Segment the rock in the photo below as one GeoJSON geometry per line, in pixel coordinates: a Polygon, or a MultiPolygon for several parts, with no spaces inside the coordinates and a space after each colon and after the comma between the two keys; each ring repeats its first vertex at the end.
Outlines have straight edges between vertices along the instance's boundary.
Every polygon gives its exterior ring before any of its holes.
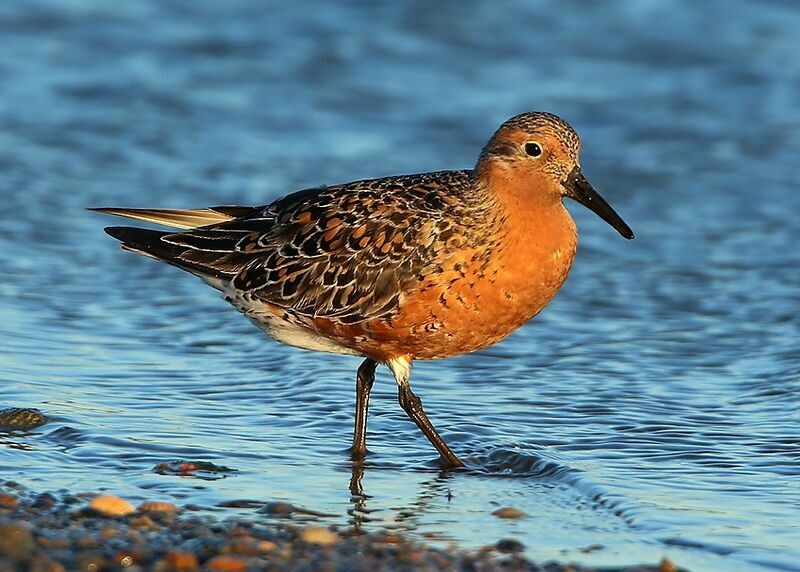
{"type": "Polygon", "coordinates": [[[220,555],[212,558],[205,564],[205,568],[211,572],[246,572],[248,565],[246,560],[230,556],[220,555]]]}
{"type": "Polygon", "coordinates": [[[118,530],[112,526],[108,526],[103,528],[100,532],[100,537],[105,540],[116,537],[120,534],[118,530]]]}
{"type": "Polygon", "coordinates": [[[47,422],[48,418],[40,410],[32,408],[8,408],[0,410],[0,430],[29,430],[40,426],[47,422]]]}
{"type": "Polygon", "coordinates": [[[139,505],[139,511],[143,512],[158,513],[176,513],[180,511],[180,508],[173,504],[168,502],[151,501],[149,502],[144,502],[139,505]]]}
{"type": "Polygon", "coordinates": [[[340,537],[334,532],[326,528],[318,527],[308,527],[301,530],[299,534],[299,539],[303,542],[310,544],[314,544],[322,546],[329,546],[334,544],[339,541],[340,537]]]}
{"type": "Polygon", "coordinates": [[[83,549],[98,548],[104,544],[101,539],[98,538],[88,533],[87,534],[78,538],[75,542],[76,546],[83,549]]]}
{"type": "Polygon", "coordinates": [[[289,503],[280,501],[268,502],[256,512],[268,514],[274,516],[290,516],[297,510],[295,506],[289,503]]]}
{"type": "Polygon", "coordinates": [[[68,538],[59,538],[51,536],[40,536],[35,539],[40,548],[47,549],[65,549],[75,544],[68,538]]]}
{"type": "Polygon", "coordinates": [[[523,544],[519,541],[514,539],[501,539],[496,543],[495,547],[499,552],[508,553],[513,553],[522,552],[525,548],[523,544]]]}
{"type": "Polygon", "coordinates": [[[12,521],[0,522],[0,556],[7,556],[14,560],[23,560],[29,558],[36,546],[33,536],[27,525],[21,522],[12,521]]]}
{"type": "Polygon", "coordinates": [[[65,572],[64,566],[60,563],[48,557],[42,555],[38,555],[33,557],[27,570],[30,572],[65,572]]]}
{"type": "Polygon", "coordinates": [[[110,564],[101,554],[89,552],[84,553],[79,553],[76,558],[77,565],[74,569],[89,572],[99,572],[103,570],[111,568],[110,564]]]}
{"type": "Polygon", "coordinates": [[[9,494],[5,493],[0,493],[0,509],[4,508],[7,509],[12,509],[17,507],[17,501],[15,497],[9,494]]]}
{"type": "Polygon", "coordinates": [[[241,537],[238,537],[231,540],[223,547],[222,552],[227,553],[241,555],[258,555],[260,552],[257,547],[256,539],[251,536],[245,536],[241,537]]]}
{"type": "Polygon", "coordinates": [[[92,500],[89,505],[89,509],[98,513],[103,516],[112,517],[120,517],[129,515],[135,512],[135,507],[129,502],[119,497],[112,495],[99,495],[92,500]]]}
{"type": "Polygon", "coordinates": [[[215,506],[222,508],[244,508],[248,509],[259,508],[265,504],[262,502],[257,500],[243,499],[233,499],[235,500],[222,501],[215,506]]]}
{"type": "Polygon", "coordinates": [[[134,556],[126,552],[120,552],[115,556],[114,561],[118,563],[121,567],[126,569],[131,567],[135,564],[135,560],[134,556]]]}
{"type": "Polygon", "coordinates": [[[381,544],[394,545],[398,545],[405,544],[403,538],[398,535],[393,533],[384,532],[379,534],[381,535],[376,537],[376,542],[381,544]]]}
{"type": "Polygon", "coordinates": [[[221,479],[227,476],[226,473],[233,472],[233,469],[223,466],[215,465],[214,463],[203,461],[191,461],[177,460],[179,461],[164,462],[157,464],[153,469],[154,473],[165,475],[174,475],[188,477],[194,477],[209,480],[221,479]]]}
{"type": "Polygon", "coordinates": [[[263,540],[257,543],[256,548],[260,553],[269,553],[274,551],[278,548],[277,544],[271,541],[267,540],[263,540]]]}
{"type": "Polygon", "coordinates": [[[506,519],[519,519],[525,517],[526,513],[519,509],[512,507],[503,507],[492,512],[492,516],[493,515],[499,518],[506,519]]]}
{"type": "Polygon", "coordinates": [[[32,506],[37,509],[41,509],[44,510],[52,508],[56,504],[56,500],[54,496],[50,493],[45,492],[38,495],[35,499],[32,506]]]}
{"type": "MultiPolygon", "coordinates": [[[[79,510],[91,503],[98,504],[104,495],[57,493],[57,497],[31,494],[24,489],[0,490],[16,498],[17,508],[0,511],[0,572],[46,572],[122,570],[134,572],[235,572],[250,570],[378,570],[546,570],[585,570],[577,565],[571,567],[553,562],[539,566],[528,561],[521,552],[525,547],[515,539],[503,539],[482,550],[467,553],[449,548],[432,550],[407,538],[400,531],[365,533],[324,527],[325,520],[305,520],[307,527],[265,518],[243,520],[237,517],[220,520],[212,515],[196,515],[184,510],[181,515],[140,510],[125,518],[105,518],[98,510],[79,510]],[[52,505],[52,509],[33,509],[36,499],[43,500],[40,505],[52,505]],[[12,520],[8,515],[21,516],[12,520]],[[67,503],[74,498],[75,505],[67,503]]],[[[655,572],[677,572],[674,565],[666,559],[659,564],[616,569],[655,572]]],[[[112,507],[127,502],[112,496],[112,507]]],[[[306,514],[306,509],[295,507],[296,514],[306,514]]],[[[132,511],[129,505],[123,512],[132,511]]],[[[442,535],[431,537],[440,540],[442,535]]]]}
{"type": "Polygon", "coordinates": [[[151,529],[158,528],[155,524],[153,520],[146,515],[143,515],[134,517],[129,520],[129,524],[134,527],[138,529],[145,529],[149,530],[151,529]]]}
{"type": "Polygon", "coordinates": [[[671,562],[668,558],[664,557],[660,563],[659,572],[678,572],[678,570],[674,563],[671,562]]]}
{"type": "Polygon", "coordinates": [[[166,556],[166,562],[169,570],[176,572],[193,572],[199,569],[199,565],[197,557],[192,552],[179,551],[175,550],[170,552],[166,556]]]}

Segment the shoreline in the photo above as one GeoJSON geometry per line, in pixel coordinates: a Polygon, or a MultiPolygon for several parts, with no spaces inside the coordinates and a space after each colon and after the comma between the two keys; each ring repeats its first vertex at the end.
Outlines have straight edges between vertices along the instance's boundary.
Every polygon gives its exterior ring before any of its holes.
{"type": "MultiPolygon", "coordinates": [[[[524,547],[517,541],[503,538],[475,551],[433,547],[395,532],[374,532],[356,535],[328,527],[290,523],[261,522],[258,518],[229,517],[224,519],[194,512],[191,506],[181,507],[155,499],[135,507],[126,500],[107,494],[35,493],[12,481],[0,484],[0,571],[32,570],[37,572],[102,571],[112,570],[167,572],[244,572],[252,570],[405,570],[436,571],[441,570],[583,572],[598,570],[609,572],[678,572],[678,568],[667,560],[655,564],[595,568],[559,562],[537,563],[520,554],[524,547]]],[[[264,512],[274,516],[293,508],[285,503],[269,503],[264,512]]]]}

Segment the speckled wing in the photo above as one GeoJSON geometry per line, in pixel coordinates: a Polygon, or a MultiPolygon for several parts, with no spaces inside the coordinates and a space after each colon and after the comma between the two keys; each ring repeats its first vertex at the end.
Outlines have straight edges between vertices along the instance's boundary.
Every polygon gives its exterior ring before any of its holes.
{"type": "Polygon", "coordinates": [[[172,262],[197,272],[230,279],[233,287],[250,299],[267,302],[307,318],[323,317],[348,324],[391,315],[399,305],[403,294],[436,265],[437,250],[458,238],[454,214],[472,183],[470,171],[449,171],[361,181],[338,186],[300,191],[231,221],[175,234],[165,235],[160,239],[176,248],[172,262]]]}

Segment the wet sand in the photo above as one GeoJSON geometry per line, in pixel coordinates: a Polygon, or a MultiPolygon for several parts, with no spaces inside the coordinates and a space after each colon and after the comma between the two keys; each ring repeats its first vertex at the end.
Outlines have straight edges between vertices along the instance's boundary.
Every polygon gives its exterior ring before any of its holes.
{"type": "MultiPolygon", "coordinates": [[[[191,505],[180,507],[156,500],[135,506],[122,498],[106,494],[35,493],[10,480],[0,486],[0,572],[29,570],[40,572],[125,570],[130,571],[196,571],[232,572],[256,570],[339,570],[343,571],[376,570],[576,571],[586,571],[594,569],[562,563],[536,563],[520,555],[524,547],[510,538],[493,541],[481,550],[471,552],[430,547],[391,532],[358,535],[319,526],[302,526],[239,518],[220,519],[198,511],[191,505]]],[[[673,572],[678,569],[668,561],[652,565],[597,569],[608,571],[673,572]]],[[[259,511],[274,516],[293,507],[284,503],[268,503],[259,511]]]]}

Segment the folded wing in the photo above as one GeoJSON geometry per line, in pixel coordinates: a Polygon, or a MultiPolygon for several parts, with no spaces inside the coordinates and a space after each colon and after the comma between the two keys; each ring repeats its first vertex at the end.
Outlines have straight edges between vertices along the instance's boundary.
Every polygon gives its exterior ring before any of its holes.
{"type": "Polygon", "coordinates": [[[113,226],[106,231],[122,241],[124,248],[160,259],[199,275],[222,279],[249,298],[278,306],[304,317],[323,317],[344,323],[356,323],[378,317],[390,317],[406,292],[422,279],[435,261],[439,234],[449,231],[440,217],[452,195],[452,190],[469,184],[468,171],[452,171],[450,181],[440,173],[362,181],[339,186],[300,191],[263,207],[216,207],[191,211],[110,209],[96,210],[189,229],[184,232],[174,233],[113,226]]]}

